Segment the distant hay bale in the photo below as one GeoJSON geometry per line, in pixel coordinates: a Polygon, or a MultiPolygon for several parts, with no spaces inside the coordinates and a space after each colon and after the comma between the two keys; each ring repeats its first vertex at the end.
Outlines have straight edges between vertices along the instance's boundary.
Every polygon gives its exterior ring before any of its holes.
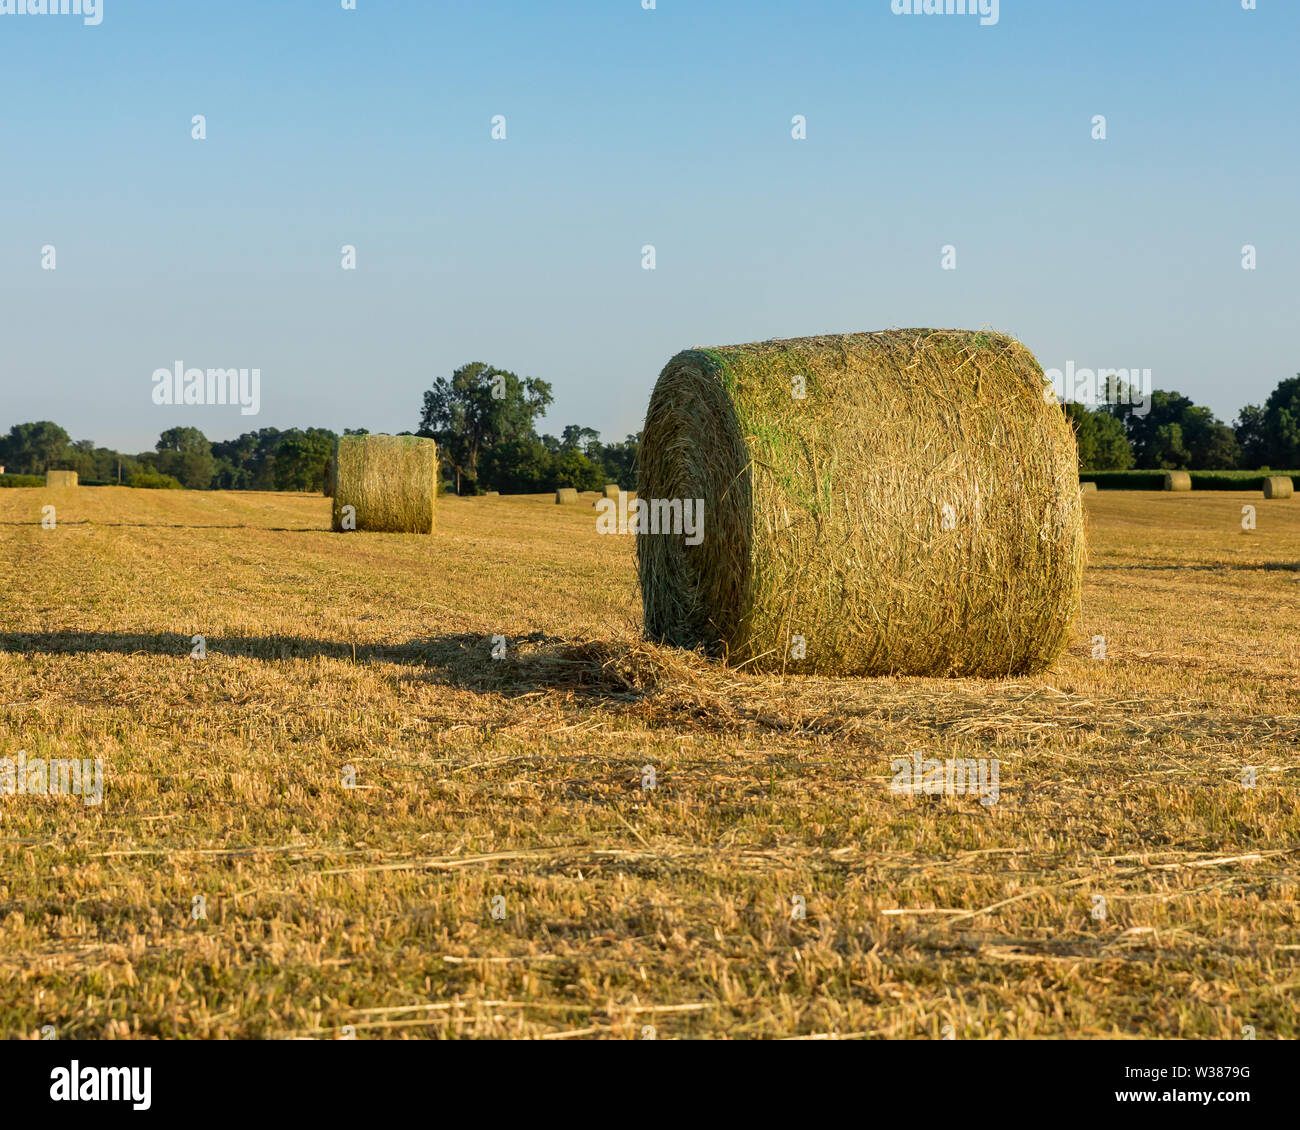
{"type": "Polygon", "coordinates": [[[1292,478],[1285,476],[1271,476],[1265,478],[1263,482],[1263,494],[1266,499],[1284,499],[1291,498],[1294,493],[1294,486],[1292,478]]]}
{"type": "Polygon", "coordinates": [[[1192,491],[1192,484],[1190,474],[1185,471],[1170,471],[1165,474],[1163,490],[1168,491],[1192,491]]]}
{"type": "Polygon", "coordinates": [[[576,489],[572,488],[560,488],[556,490],[555,504],[572,504],[578,502],[578,493],[576,489]]]}
{"type": "Polygon", "coordinates": [[[1081,493],[1093,493],[1098,492],[1098,484],[1094,481],[1084,481],[1086,482],[1081,482],[1079,488],[1081,493]]]}
{"type": "Polygon", "coordinates": [[[1075,438],[1034,357],[1019,342],[996,333],[902,330],[688,350],[668,361],[652,393],[641,444],[637,495],[647,506],[637,537],[646,634],[653,640],[710,651],[751,670],[844,675],[887,674],[1002,676],[1037,671],[1053,663],[1065,648],[1079,602],[1085,551],[1075,438]],[[703,499],[704,520],[698,544],[646,528],[654,515],[672,514],[659,500],[703,499]]]}
{"type": "Polygon", "coordinates": [[[487,491],[484,495],[485,498],[496,498],[500,497],[499,491],[487,491]]]}
{"type": "Polygon", "coordinates": [[[335,531],[346,530],[344,507],[355,508],[355,530],[377,532],[433,533],[438,481],[437,446],[435,440],[412,436],[356,435],[338,437],[327,471],[327,485],[333,499],[332,526],[335,531]]]}
{"type": "Polygon", "coordinates": [[[619,496],[620,490],[618,484],[607,484],[603,490],[603,497],[607,499],[612,499],[617,500],[619,496]]]}
{"type": "Polygon", "coordinates": [[[45,487],[74,487],[78,486],[79,477],[77,471],[63,470],[47,470],[45,474],[45,487]]]}

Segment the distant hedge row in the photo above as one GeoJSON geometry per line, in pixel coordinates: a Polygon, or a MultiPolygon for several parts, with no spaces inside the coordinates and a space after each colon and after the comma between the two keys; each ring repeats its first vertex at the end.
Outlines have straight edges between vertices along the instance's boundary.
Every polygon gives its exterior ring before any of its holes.
{"type": "MultiPolygon", "coordinates": [[[[134,475],[125,485],[133,487],[161,489],[182,489],[182,484],[172,476],[145,472],[134,475]]],[[[45,486],[45,476],[34,475],[0,474],[0,488],[28,488],[45,486]]],[[[113,480],[80,479],[78,486],[110,486],[119,485],[113,480]]]]}
{"type": "MultiPolygon", "coordinates": [[[[1300,492],[1300,471],[1255,471],[1228,470],[1224,471],[1191,471],[1192,490],[1223,491],[1262,491],[1264,479],[1273,476],[1289,476],[1300,492]]],[[[1085,472],[1080,475],[1080,482],[1095,482],[1100,490],[1163,490],[1165,471],[1132,470],[1125,471],[1085,472]]]]}

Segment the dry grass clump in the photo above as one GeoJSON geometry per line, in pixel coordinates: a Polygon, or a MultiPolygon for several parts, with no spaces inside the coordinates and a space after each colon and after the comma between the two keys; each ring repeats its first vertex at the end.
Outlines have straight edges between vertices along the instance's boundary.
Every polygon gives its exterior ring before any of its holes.
{"type": "Polygon", "coordinates": [[[79,479],[78,472],[69,470],[47,470],[45,474],[46,488],[55,488],[74,487],[78,486],[79,479]]]}
{"type": "Polygon", "coordinates": [[[555,501],[556,505],[565,504],[572,504],[577,503],[579,499],[577,490],[573,488],[560,488],[556,490],[555,501]]]}
{"type": "Polygon", "coordinates": [[[690,547],[682,537],[642,532],[637,542],[646,631],[653,640],[715,651],[753,670],[852,675],[905,674],[996,676],[1040,670],[1061,655],[1078,602],[1085,554],[1075,440],[1036,360],[1019,342],[1000,334],[957,331],[904,330],[687,350],[667,363],[652,395],[641,448],[638,495],[647,499],[704,499],[704,540],[690,547]]]}
{"type": "Polygon", "coordinates": [[[1190,474],[1185,471],[1170,471],[1165,474],[1163,489],[1167,491],[1192,491],[1192,483],[1190,474]]]}
{"type": "Polygon", "coordinates": [[[435,440],[412,436],[360,435],[339,437],[327,470],[327,489],[333,498],[332,526],[335,531],[345,530],[344,506],[354,506],[357,531],[431,534],[434,528],[438,480],[437,446],[435,440]]]}
{"type": "Polygon", "coordinates": [[[1294,487],[1293,480],[1287,476],[1271,476],[1265,478],[1263,484],[1263,496],[1268,499],[1284,499],[1291,498],[1294,493],[1294,487]]]}

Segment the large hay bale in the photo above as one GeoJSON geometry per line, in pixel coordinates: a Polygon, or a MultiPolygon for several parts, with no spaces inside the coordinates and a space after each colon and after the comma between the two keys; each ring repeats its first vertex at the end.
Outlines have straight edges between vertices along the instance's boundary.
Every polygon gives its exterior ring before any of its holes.
{"type": "Polygon", "coordinates": [[[617,500],[620,492],[620,488],[618,484],[607,484],[603,489],[603,498],[617,500]]]}
{"type": "Polygon", "coordinates": [[[438,479],[437,445],[434,440],[415,436],[357,435],[338,437],[327,471],[327,486],[333,499],[332,524],[335,531],[344,531],[344,506],[355,507],[356,530],[382,532],[432,533],[434,526],[438,479]]]}
{"type": "Polygon", "coordinates": [[[77,487],[79,480],[78,472],[69,470],[47,470],[45,474],[45,487],[77,487]]]}
{"type": "Polygon", "coordinates": [[[700,544],[688,545],[684,537],[636,531],[646,631],[651,639],[709,650],[756,670],[865,675],[889,673],[999,676],[1040,670],[1063,651],[1079,600],[1085,554],[1074,433],[1031,353],[1011,338],[989,332],[905,330],[688,350],[668,361],[651,396],[640,453],[638,496],[654,514],[656,499],[703,499],[705,518],[700,544]]]}
{"type": "Polygon", "coordinates": [[[1192,490],[1192,481],[1189,473],[1185,471],[1168,471],[1164,477],[1164,490],[1183,492],[1192,490]]]}
{"type": "Polygon", "coordinates": [[[1086,481],[1080,483],[1079,488],[1081,493],[1094,493],[1098,492],[1098,484],[1094,481],[1086,481]]]}
{"type": "Polygon", "coordinates": [[[1294,484],[1292,478],[1285,476],[1269,476],[1263,480],[1263,494],[1266,499],[1284,499],[1291,498],[1294,493],[1294,484]]]}
{"type": "Polygon", "coordinates": [[[574,488],[559,488],[556,492],[555,501],[557,505],[562,504],[573,504],[578,502],[578,491],[574,488]]]}

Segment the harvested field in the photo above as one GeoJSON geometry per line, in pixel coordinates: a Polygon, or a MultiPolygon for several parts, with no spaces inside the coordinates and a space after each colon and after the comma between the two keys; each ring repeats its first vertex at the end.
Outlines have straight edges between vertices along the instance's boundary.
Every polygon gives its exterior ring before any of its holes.
{"type": "Polygon", "coordinates": [[[1010,680],[762,677],[642,640],[634,537],[594,536],[594,512],[543,497],[440,498],[437,534],[333,535],[329,500],[309,495],[82,488],[60,501],[56,530],[40,528],[44,490],[0,490],[0,757],[103,758],[104,797],[0,797],[0,1037],[186,1037],[335,1037],[349,1024],[363,1037],[615,1037],[852,1037],[1064,1038],[1129,1037],[1295,1038],[1300,1032],[1300,504],[1288,499],[1260,509],[1257,531],[1242,531],[1240,495],[1105,491],[1086,495],[1089,549],[1081,615],[1064,657],[1044,674],[1010,680]],[[999,799],[891,793],[892,761],[916,754],[998,760],[999,799]]]}

